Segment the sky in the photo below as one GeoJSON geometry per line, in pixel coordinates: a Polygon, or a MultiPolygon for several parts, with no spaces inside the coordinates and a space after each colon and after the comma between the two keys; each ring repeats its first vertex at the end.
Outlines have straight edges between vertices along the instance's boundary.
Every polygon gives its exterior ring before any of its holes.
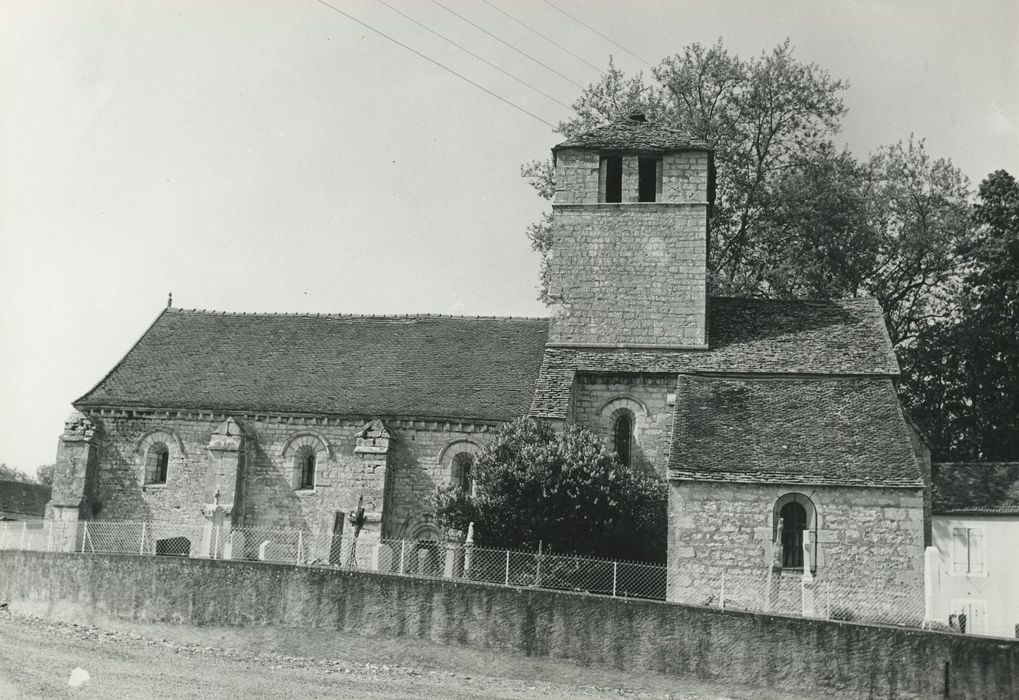
{"type": "Polygon", "coordinates": [[[547,207],[519,176],[522,162],[545,158],[558,139],[550,125],[569,116],[567,107],[609,62],[633,74],[693,43],[723,43],[747,59],[790,39],[798,59],[818,64],[851,85],[844,95],[849,112],[836,139],[860,157],[913,134],[926,140],[929,153],[950,158],[975,184],[999,167],[1019,176],[1019,4],[1015,0],[806,2],[503,0],[385,0],[419,25],[376,0],[330,0],[334,6],[463,76],[453,74],[316,0],[145,0],[0,0],[0,461],[29,473],[55,460],[57,438],[73,402],[112,369],[165,306],[172,290],[174,306],[235,311],[318,313],[546,315],[536,298],[538,261],[523,232],[547,207]],[[548,95],[540,94],[423,29],[421,24],[447,36],[548,95]],[[513,49],[458,18],[455,12],[509,44],[513,49]]]}

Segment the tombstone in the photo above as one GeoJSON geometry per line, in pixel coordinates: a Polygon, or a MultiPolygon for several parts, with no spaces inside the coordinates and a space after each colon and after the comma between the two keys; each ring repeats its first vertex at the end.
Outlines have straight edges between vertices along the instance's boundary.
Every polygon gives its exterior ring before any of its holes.
{"type": "Polygon", "coordinates": [[[389,545],[380,543],[374,547],[372,555],[372,569],[379,572],[390,572],[394,570],[394,555],[392,547],[389,545]]]}

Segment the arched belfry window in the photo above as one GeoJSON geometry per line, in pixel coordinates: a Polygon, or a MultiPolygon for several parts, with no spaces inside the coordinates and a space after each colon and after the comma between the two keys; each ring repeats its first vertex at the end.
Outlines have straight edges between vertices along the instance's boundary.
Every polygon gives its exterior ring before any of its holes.
{"type": "Polygon", "coordinates": [[[804,565],[803,558],[803,550],[804,532],[807,528],[807,512],[803,505],[795,501],[790,501],[781,507],[780,516],[782,527],[782,568],[802,569],[804,565]]]}
{"type": "Polygon", "coordinates": [[[616,419],[613,430],[613,446],[621,461],[624,466],[630,466],[633,438],[633,427],[634,423],[633,416],[627,412],[623,412],[616,419]]]}
{"type": "Polygon", "coordinates": [[[166,444],[162,442],[154,442],[149,447],[146,455],[145,484],[165,484],[167,480],[169,460],[169,450],[166,444]]]}
{"type": "Polygon", "coordinates": [[[295,453],[295,470],[298,474],[298,488],[302,490],[307,490],[314,489],[315,485],[316,456],[314,450],[307,446],[303,446],[295,453]]]}

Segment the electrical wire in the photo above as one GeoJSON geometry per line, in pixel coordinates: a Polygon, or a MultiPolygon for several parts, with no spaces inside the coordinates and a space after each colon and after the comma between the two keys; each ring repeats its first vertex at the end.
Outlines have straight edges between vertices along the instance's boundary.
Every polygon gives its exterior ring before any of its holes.
{"type": "Polygon", "coordinates": [[[572,109],[571,105],[565,103],[504,69],[437,31],[432,29],[383,0],[376,1],[427,31],[435,35],[453,45],[489,66],[554,102],[568,109],[572,109]]]}
{"type": "Polygon", "coordinates": [[[477,24],[454,11],[436,0],[429,0],[434,4],[449,12],[464,22],[472,26],[521,55],[564,79],[580,89],[585,89],[585,86],[570,78],[557,70],[533,57],[477,24]]]}
{"type": "Polygon", "coordinates": [[[555,129],[554,124],[518,105],[448,67],[436,60],[388,35],[365,22],[347,13],[324,0],[314,0],[320,4],[344,16],[392,42],[397,44],[490,95],[519,111],[555,129]]]}
{"type": "Polygon", "coordinates": [[[553,39],[543,34],[512,15],[503,10],[488,0],[482,0],[483,3],[491,7],[501,14],[512,20],[526,29],[580,61],[597,71],[602,72],[602,68],[588,61],[582,57],[566,48],[553,39]]]}
{"type": "Polygon", "coordinates": [[[543,0],[543,2],[575,22],[608,41],[620,49],[624,51],[651,68],[652,64],[645,59],[637,55],[611,38],[572,15],[563,10],[549,0],[543,0]]]}

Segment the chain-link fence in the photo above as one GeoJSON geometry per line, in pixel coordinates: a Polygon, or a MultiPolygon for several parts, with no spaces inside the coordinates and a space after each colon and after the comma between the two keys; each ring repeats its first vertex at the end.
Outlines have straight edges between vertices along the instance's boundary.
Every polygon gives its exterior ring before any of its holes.
{"type": "Polygon", "coordinates": [[[260,561],[306,566],[355,568],[399,575],[464,580],[508,586],[528,587],[680,603],[703,606],[841,620],[915,626],[924,625],[925,602],[923,589],[874,580],[869,585],[768,567],[713,567],[711,563],[685,564],[672,568],[659,564],[490,548],[450,542],[355,538],[349,532],[343,536],[290,529],[219,527],[153,522],[100,521],[76,522],[40,521],[0,522],[0,549],[184,557],[260,561]]]}

